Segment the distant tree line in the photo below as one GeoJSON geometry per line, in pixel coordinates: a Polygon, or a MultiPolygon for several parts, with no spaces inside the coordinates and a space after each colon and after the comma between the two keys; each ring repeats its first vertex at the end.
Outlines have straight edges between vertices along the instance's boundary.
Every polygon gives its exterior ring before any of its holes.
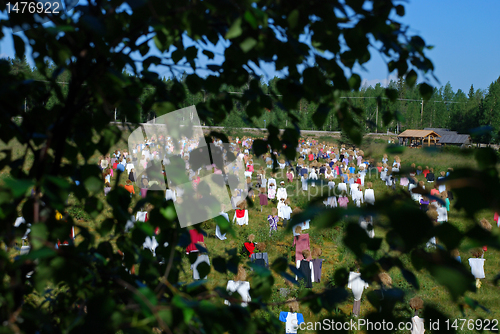
{"type": "MultiPolygon", "coordinates": [[[[421,100],[418,84],[411,88],[402,78],[397,81],[391,81],[388,86],[397,92],[397,101],[391,102],[386,96],[386,89],[379,84],[362,88],[358,91],[345,91],[342,95],[354,109],[359,111],[358,117],[366,122],[364,132],[384,132],[389,131],[398,133],[408,129],[422,129],[426,127],[447,128],[464,134],[473,133],[475,142],[500,143],[500,77],[486,89],[474,89],[472,84],[467,94],[460,89],[455,92],[449,82],[443,87],[435,88],[430,99],[421,100]],[[393,120],[385,127],[383,120],[389,114],[394,115],[393,120]],[[477,132],[472,130],[480,128],[484,130],[477,132]]],[[[271,124],[283,129],[291,124],[286,113],[278,103],[273,103],[273,108],[268,110],[258,117],[249,118],[245,110],[246,106],[234,101],[234,108],[222,123],[214,124],[209,119],[205,125],[220,126],[236,128],[241,127],[266,127],[271,124]]],[[[300,128],[306,130],[340,131],[340,127],[336,117],[330,113],[321,129],[315,127],[312,116],[319,105],[301,100],[295,113],[301,121],[300,128]]],[[[24,59],[14,58],[10,60],[13,73],[23,72],[28,79],[43,80],[43,76],[24,59]]],[[[141,120],[145,122],[157,116],[155,110],[142,110],[142,103],[155,92],[152,86],[144,91],[138,102],[141,112],[141,120]]],[[[211,93],[205,92],[192,94],[185,84],[186,93],[185,106],[196,105],[207,100],[211,93]]],[[[27,95],[24,107],[28,112],[35,103],[41,103],[49,108],[58,101],[57,96],[51,95],[44,101],[34,101],[27,95]]],[[[261,90],[271,96],[280,92],[275,85],[279,79],[275,77],[267,82],[261,80],[261,90]]],[[[69,82],[69,73],[51,73],[56,76],[64,94],[65,82],[69,82]]],[[[242,94],[246,87],[236,88],[228,85],[221,90],[230,94],[242,94]]],[[[116,111],[116,120],[125,121],[119,106],[116,111]]],[[[174,83],[172,78],[162,78],[167,85],[174,83]]],[[[184,82],[185,76],[179,79],[184,82]]],[[[56,69],[48,65],[50,70],[56,69]]]]}

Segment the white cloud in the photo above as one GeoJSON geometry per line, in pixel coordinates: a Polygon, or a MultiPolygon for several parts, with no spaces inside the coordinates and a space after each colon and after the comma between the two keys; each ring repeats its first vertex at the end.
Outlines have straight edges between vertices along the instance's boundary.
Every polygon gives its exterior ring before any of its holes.
{"type": "Polygon", "coordinates": [[[380,83],[382,87],[387,87],[391,81],[397,81],[397,76],[396,74],[392,74],[387,77],[388,78],[382,79],[374,79],[370,80],[366,79],[363,79],[361,85],[363,87],[371,87],[369,86],[375,87],[376,84],[380,83]]]}

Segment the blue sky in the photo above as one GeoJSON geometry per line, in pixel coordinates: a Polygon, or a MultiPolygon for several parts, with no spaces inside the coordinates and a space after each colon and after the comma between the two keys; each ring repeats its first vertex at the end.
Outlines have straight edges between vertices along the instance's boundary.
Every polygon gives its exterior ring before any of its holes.
{"type": "MultiPolygon", "coordinates": [[[[475,88],[487,89],[490,83],[497,79],[500,75],[500,63],[497,59],[500,52],[500,45],[497,35],[500,30],[500,20],[496,17],[500,11],[500,1],[496,0],[467,1],[463,0],[441,0],[437,1],[423,0],[413,0],[406,4],[406,15],[400,20],[411,27],[410,33],[420,35],[428,44],[433,45],[435,49],[428,51],[428,57],[433,61],[435,68],[435,74],[440,82],[430,82],[437,86],[445,85],[449,81],[454,91],[461,89],[467,92],[472,84],[475,88]]],[[[386,66],[379,54],[373,53],[370,62],[365,65],[367,72],[358,72],[363,79],[364,84],[373,85],[379,82],[386,84],[387,80],[395,78],[394,74],[388,73],[386,66]]],[[[5,38],[0,41],[0,57],[14,57],[14,52],[12,38],[12,34],[9,29],[4,29],[5,38]]],[[[266,77],[280,76],[272,66],[265,66],[266,77]]],[[[154,69],[162,76],[171,76],[164,67],[154,69]]],[[[219,45],[216,49],[221,52],[223,46],[219,45]]],[[[215,57],[220,61],[222,57],[215,57]]]]}

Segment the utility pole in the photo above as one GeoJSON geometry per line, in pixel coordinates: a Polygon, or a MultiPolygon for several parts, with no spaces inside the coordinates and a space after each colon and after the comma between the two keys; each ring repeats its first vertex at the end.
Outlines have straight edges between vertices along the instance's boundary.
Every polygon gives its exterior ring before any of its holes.
{"type": "Polygon", "coordinates": [[[378,102],[376,105],[376,133],[378,133],[378,102]]]}
{"type": "Polygon", "coordinates": [[[424,104],[423,99],[421,99],[421,124],[423,127],[423,108],[424,104]]]}

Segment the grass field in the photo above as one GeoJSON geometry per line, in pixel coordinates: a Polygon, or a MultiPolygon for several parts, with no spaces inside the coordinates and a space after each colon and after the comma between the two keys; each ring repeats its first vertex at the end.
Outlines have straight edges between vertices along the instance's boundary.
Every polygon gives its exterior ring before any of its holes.
{"type": "MultiPolygon", "coordinates": [[[[398,270],[394,269],[389,272],[393,281],[393,286],[405,290],[405,301],[415,296],[421,297],[426,305],[431,305],[454,319],[460,318],[471,319],[481,318],[500,319],[499,303],[500,288],[493,283],[493,279],[500,270],[500,251],[489,249],[485,256],[486,260],[485,268],[486,278],[477,293],[468,293],[467,296],[477,300],[492,312],[487,314],[484,310],[466,308],[463,314],[453,302],[445,288],[438,285],[427,271],[417,271],[412,267],[409,255],[403,255],[399,258],[405,265],[416,273],[420,286],[420,291],[415,291],[398,270]]],[[[292,235],[280,229],[269,237],[269,226],[266,218],[271,213],[272,203],[260,211],[257,196],[255,208],[249,209],[249,225],[241,227],[234,225],[235,237],[229,235],[227,240],[221,241],[215,237],[215,221],[211,220],[202,223],[202,228],[206,231],[208,236],[205,240],[211,258],[224,254],[226,250],[233,248],[241,249],[249,234],[255,234],[257,242],[266,242],[270,263],[282,256],[293,262],[294,253],[292,235]]],[[[342,243],[345,221],[332,229],[315,229],[313,220],[309,232],[312,247],[320,247],[323,252],[324,263],[321,283],[315,283],[313,290],[320,291],[329,284],[335,284],[333,274],[336,269],[350,266],[354,260],[354,255],[342,243]]],[[[451,149],[442,151],[417,149],[408,149],[398,154],[402,161],[402,166],[408,166],[412,163],[419,165],[433,167],[436,175],[450,167],[476,166],[473,156],[451,149]]],[[[107,207],[100,216],[93,219],[82,210],[83,206],[70,197],[68,212],[83,226],[94,232],[105,218],[111,216],[111,208],[107,207]]],[[[293,184],[287,186],[288,194],[292,202],[292,207],[306,207],[308,196],[314,197],[316,188],[309,186],[309,195],[303,194],[300,188],[300,182],[296,180],[293,184]]],[[[380,161],[386,149],[386,145],[373,140],[361,147],[365,151],[365,156],[380,161]]],[[[452,201],[448,220],[459,229],[464,230],[473,223],[465,217],[464,213],[456,210],[452,201]]],[[[224,275],[212,269],[208,277],[208,287],[225,286],[228,279],[233,279],[232,275],[224,275]]],[[[334,315],[323,312],[316,314],[302,305],[300,311],[304,316],[306,322],[314,322],[334,315]]],[[[270,302],[278,303],[287,299],[280,296],[279,289],[287,287],[283,279],[275,274],[275,287],[270,302]]],[[[377,201],[390,192],[381,180],[367,178],[364,182],[373,181],[377,201]]],[[[193,280],[187,255],[183,260],[184,271],[181,275],[180,281],[189,282],[193,280]]],[[[396,308],[397,316],[404,317],[410,320],[412,314],[407,302],[396,308]]],[[[361,303],[361,317],[374,309],[367,300],[365,291],[361,303]]],[[[337,311],[350,315],[352,308],[352,297],[346,302],[340,305],[337,311]]],[[[6,146],[13,148],[16,158],[25,153],[23,147],[12,142],[6,146]]],[[[467,260],[471,255],[466,248],[460,248],[463,265],[470,271],[467,260]]],[[[375,235],[380,238],[387,232],[379,227],[375,218],[375,235]]],[[[477,218],[485,217],[493,223],[493,211],[484,211],[477,218]]],[[[280,311],[287,311],[286,306],[270,306],[274,313],[278,316],[280,311]]],[[[126,141],[122,141],[110,150],[126,148],[126,141]]],[[[265,163],[259,159],[253,159],[257,169],[265,163]]],[[[301,288],[294,288],[290,296],[297,297],[301,288]]],[[[0,171],[0,181],[8,175],[8,170],[0,171]]],[[[133,204],[141,197],[137,188],[133,204]]],[[[384,242],[382,251],[390,252],[388,245],[384,242]]],[[[96,243],[104,240],[96,232],[96,243]]],[[[380,288],[375,282],[368,290],[380,288]]],[[[330,138],[321,137],[319,141],[331,141],[330,138]]],[[[97,163],[98,153],[90,162],[97,163]]],[[[234,211],[229,211],[229,218],[233,219],[234,211]]],[[[390,163],[396,154],[389,154],[390,163]]],[[[29,170],[32,160],[24,167],[29,170]]],[[[99,198],[105,202],[103,193],[99,198]]],[[[126,177],[122,175],[122,184],[126,177]]],[[[301,331],[306,334],[312,331],[301,331]]],[[[426,187],[434,185],[426,183],[426,187]]]]}

